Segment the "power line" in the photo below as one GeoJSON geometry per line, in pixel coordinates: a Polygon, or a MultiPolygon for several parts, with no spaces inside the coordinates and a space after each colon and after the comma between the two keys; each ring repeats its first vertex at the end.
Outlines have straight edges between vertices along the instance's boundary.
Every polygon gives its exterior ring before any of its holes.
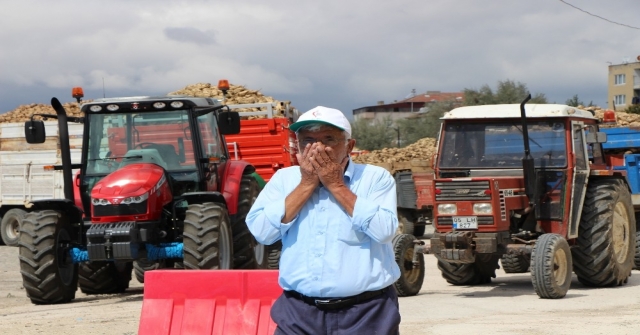
{"type": "Polygon", "coordinates": [[[640,28],[621,23],[613,21],[610,20],[605,18],[591,13],[587,11],[573,5],[563,0],[558,0],[561,2],[567,5],[594,17],[598,18],[611,23],[622,26],[638,30],[640,30],[640,28]]]}

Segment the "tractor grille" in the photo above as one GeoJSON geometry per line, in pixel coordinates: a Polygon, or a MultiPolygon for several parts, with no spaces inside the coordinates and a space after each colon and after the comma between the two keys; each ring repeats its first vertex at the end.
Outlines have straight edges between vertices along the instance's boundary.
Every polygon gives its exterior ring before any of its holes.
{"type": "Polygon", "coordinates": [[[436,201],[462,201],[485,200],[491,200],[491,195],[484,192],[490,189],[489,181],[451,181],[449,182],[436,182],[435,186],[437,190],[440,190],[439,195],[436,191],[436,201]]]}
{"type": "Polygon", "coordinates": [[[93,206],[94,215],[95,217],[106,216],[112,216],[135,215],[139,215],[147,213],[147,202],[146,200],[140,203],[129,204],[109,205],[103,205],[93,206]]]}
{"type": "MultiPolygon", "coordinates": [[[[493,225],[494,223],[494,218],[491,216],[479,216],[477,217],[479,226],[484,225],[493,225]]],[[[437,217],[437,224],[440,225],[445,225],[452,226],[452,217],[443,216],[441,217],[437,217]]]]}

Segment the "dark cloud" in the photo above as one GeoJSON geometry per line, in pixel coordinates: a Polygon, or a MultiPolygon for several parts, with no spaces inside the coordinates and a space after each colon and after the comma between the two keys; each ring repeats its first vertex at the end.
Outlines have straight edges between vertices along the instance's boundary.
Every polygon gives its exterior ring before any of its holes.
{"type": "Polygon", "coordinates": [[[169,27],[164,29],[164,33],[166,37],[172,40],[180,42],[193,43],[197,45],[211,45],[215,44],[214,32],[212,30],[202,31],[195,28],[189,27],[169,27]]]}

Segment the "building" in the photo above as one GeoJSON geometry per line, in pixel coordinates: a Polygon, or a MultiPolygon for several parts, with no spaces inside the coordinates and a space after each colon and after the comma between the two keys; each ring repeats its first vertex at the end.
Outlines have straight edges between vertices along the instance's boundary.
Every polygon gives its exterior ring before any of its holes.
{"type": "Polygon", "coordinates": [[[426,93],[418,94],[403,100],[385,104],[384,101],[379,101],[376,105],[363,107],[353,110],[353,116],[356,121],[360,119],[377,120],[382,120],[389,118],[392,120],[414,118],[419,117],[429,111],[429,104],[437,102],[452,101],[455,107],[463,106],[464,94],[461,92],[455,92],[449,93],[437,91],[427,91],[426,93]]]}
{"type": "Polygon", "coordinates": [[[637,104],[638,97],[640,97],[640,56],[638,56],[638,61],[630,63],[626,62],[622,64],[613,65],[609,65],[608,84],[608,108],[611,109],[621,110],[626,108],[632,104],[637,104]]]}

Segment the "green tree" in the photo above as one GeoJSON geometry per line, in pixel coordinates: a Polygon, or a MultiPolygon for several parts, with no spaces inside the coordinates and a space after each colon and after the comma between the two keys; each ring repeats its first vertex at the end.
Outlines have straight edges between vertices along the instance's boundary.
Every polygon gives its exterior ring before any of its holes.
{"type": "Polygon", "coordinates": [[[577,94],[574,95],[574,96],[566,101],[565,104],[569,106],[577,107],[580,105],[584,106],[584,102],[580,101],[577,94]]]}
{"type": "MultiPolygon", "coordinates": [[[[527,86],[523,83],[510,80],[503,81],[499,81],[495,92],[486,84],[484,85],[478,90],[466,88],[463,90],[464,94],[464,104],[468,106],[476,105],[499,104],[521,103],[529,93],[527,86]]],[[[532,99],[528,102],[533,103],[547,103],[547,99],[545,95],[541,93],[532,94],[532,99]]]]}
{"type": "Polygon", "coordinates": [[[386,118],[383,120],[376,120],[372,121],[365,119],[359,119],[352,123],[352,136],[356,141],[356,147],[365,150],[376,150],[391,146],[392,142],[395,138],[395,132],[392,128],[393,123],[390,118],[386,118]]]}

